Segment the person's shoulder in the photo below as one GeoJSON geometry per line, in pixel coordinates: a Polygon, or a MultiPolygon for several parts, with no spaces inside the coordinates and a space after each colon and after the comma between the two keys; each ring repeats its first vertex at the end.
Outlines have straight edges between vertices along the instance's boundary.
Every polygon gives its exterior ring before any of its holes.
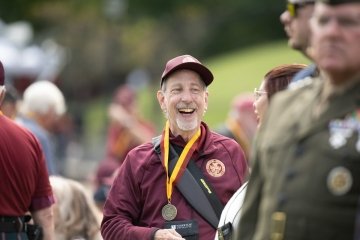
{"type": "Polygon", "coordinates": [[[39,140],[44,141],[48,141],[49,139],[48,132],[35,121],[29,118],[23,116],[19,116],[16,120],[17,123],[27,129],[36,136],[39,140]]]}
{"type": "Polygon", "coordinates": [[[298,86],[276,93],[270,102],[268,112],[267,110],[265,120],[258,131],[257,142],[259,146],[266,147],[275,143],[283,142],[288,140],[287,137],[290,137],[289,133],[299,121],[302,121],[305,111],[314,99],[314,97],[318,89],[320,81],[315,78],[311,78],[297,82],[298,86]]]}
{"type": "Polygon", "coordinates": [[[282,108],[288,106],[290,106],[293,102],[293,104],[297,104],[297,103],[301,104],[301,102],[305,97],[308,93],[313,91],[313,90],[317,85],[317,84],[320,80],[317,78],[312,77],[308,77],[303,79],[296,82],[290,84],[288,88],[288,89],[279,92],[275,94],[271,101],[271,105],[275,106],[279,106],[282,108]]]}
{"type": "Polygon", "coordinates": [[[296,82],[291,82],[289,86],[288,87],[289,90],[294,91],[303,91],[310,88],[314,86],[315,82],[319,79],[317,77],[313,77],[309,76],[300,80],[294,81],[296,82]]]}
{"type": "Polygon", "coordinates": [[[2,125],[6,124],[7,126],[7,130],[10,131],[17,132],[18,134],[22,133],[21,134],[32,140],[36,138],[35,137],[34,133],[25,126],[16,121],[3,116],[1,119],[2,119],[2,125]]]}
{"type": "Polygon", "coordinates": [[[295,75],[292,79],[291,81],[292,83],[303,80],[305,78],[310,77],[314,77],[318,76],[318,71],[317,66],[313,63],[311,64],[308,65],[308,66],[297,73],[295,75]]]}
{"type": "Polygon", "coordinates": [[[240,146],[238,142],[232,138],[228,137],[213,131],[211,131],[211,136],[212,134],[211,140],[212,138],[212,143],[214,146],[219,145],[227,149],[234,149],[235,146],[236,150],[238,147],[240,150],[240,146]]]}
{"type": "Polygon", "coordinates": [[[223,123],[223,124],[220,125],[215,128],[215,132],[224,136],[234,139],[233,133],[231,131],[227,125],[223,123]]]}
{"type": "Polygon", "coordinates": [[[16,135],[16,138],[18,142],[19,140],[18,144],[27,144],[27,146],[31,146],[34,150],[36,148],[37,151],[41,151],[39,141],[35,134],[30,130],[24,126],[20,125],[19,123],[13,120],[3,116],[1,119],[1,124],[6,130],[10,135],[16,135]]]}
{"type": "Polygon", "coordinates": [[[129,151],[125,160],[124,163],[133,165],[134,166],[149,166],[155,159],[159,159],[156,156],[156,152],[154,146],[152,142],[146,142],[135,147],[129,151]]]}
{"type": "Polygon", "coordinates": [[[152,142],[147,142],[142,144],[141,144],[137,146],[130,150],[128,154],[131,155],[135,155],[151,153],[154,151],[154,146],[152,142]]]}
{"type": "Polygon", "coordinates": [[[211,131],[211,135],[212,135],[213,142],[237,142],[234,139],[229,137],[217,132],[213,131],[211,131]]]}

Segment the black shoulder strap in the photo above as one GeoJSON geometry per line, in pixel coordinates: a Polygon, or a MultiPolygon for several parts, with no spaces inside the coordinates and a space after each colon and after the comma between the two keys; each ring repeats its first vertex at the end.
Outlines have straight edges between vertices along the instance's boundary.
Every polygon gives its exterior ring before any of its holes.
{"type": "Polygon", "coordinates": [[[196,165],[194,161],[190,160],[187,167],[198,183],[206,194],[219,220],[224,206],[220,201],[213,188],[211,184],[206,179],[204,175],[197,165],[196,165]]]}
{"type": "MultiPolygon", "coordinates": [[[[213,190],[210,184],[206,182],[205,178],[200,170],[192,160],[190,160],[189,163],[182,176],[178,181],[176,186],[178,189],[193,208],[206,220],[216,229],[218,225],[223,206],[213,190]]],[[[170,151],[172,158],[169,164],[169,170],[171,173],[173,169],[179,156],[173,147],[170,144],[170,151]]],[[[153,138],[153,143],[155,152],[160,156],[160,144],[161,136],[153,138]]]]}

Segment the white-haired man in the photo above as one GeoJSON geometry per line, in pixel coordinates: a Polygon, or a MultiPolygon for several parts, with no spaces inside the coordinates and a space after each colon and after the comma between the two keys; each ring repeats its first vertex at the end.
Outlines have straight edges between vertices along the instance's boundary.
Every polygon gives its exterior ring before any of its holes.
{"type": "Polygon", "coordinates": [[[19,110],[20,114],[17,120],[20,124],[24,126],[34,133],[41,143],[45,156],[49,173],[51,175],[57,174],[59,173],[56,166],[55,157],[55,145],[50,135],[54,128],[54,124],[58,121],[59,117],[65,113],[66,108],[64,96],[58,87],[50,81],[38,81],[33,83],[24,91],[22,103],[19,110]]]}

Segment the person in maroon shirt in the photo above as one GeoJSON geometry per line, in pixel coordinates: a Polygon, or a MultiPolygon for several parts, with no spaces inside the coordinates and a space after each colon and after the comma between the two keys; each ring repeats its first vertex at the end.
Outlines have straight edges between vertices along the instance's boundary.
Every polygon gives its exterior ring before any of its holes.
{"type": "MultiPolygon", "coordinates": [[[[190,55],[182,55],[168,61],[161,79],[161,89],[156,93],[161,108],[167,120],[165,127],[160,139],[160,154],[151,142],[140,145],[129,152],[119,171],[106,200],[103,211],[104,216],[101,227],[102,236],[107,240],[124,239],[138,240],[183,239],[193,239],[208,240],[214,238],[216,230],[187,200],[178,187],[187,166],[195,165],[204,176],[200,181],[205,182],[209,193],[214,192],[223,206],[227,202],[236,190],[242,186],[248,173],[247,162],[243,152],[238,143],[231,139],[210,131],[208,127],[202,120],[208,105],[208,95],[207,86],[214,80],[211,71],[190,55]],[[169,161],[175,154],[169,149],[174,149],[179,156],[176,163],[169,161]],[[190,227],[188,236],[180,227],[190,227]],[[174,169],[169,171],[174,164],[174,169]]],[[[189,189],[194,190],[196,186],[188,185],[189,189]]]]}
{"type": "Polygon", "coordinates": [[[116,89],[112,100],[108,107],[108,111],[109,123],[107,131],[106,144],[106,149],[104,159],[100,161],[95,174],[95,188],[94,199],[101,210],[106,199],[107,193],[110,188],[117,170],[124,160],[128,152],[133,148],[152,139],[155,132],[155,127],[153,127],[151,123],[146,120],[139,114],[138,99],[136,91],[128,83],[120,86],[116,89]]]}
{"type": "MultiPolygon", "coordinates": [[[[26,235],[26,230],[24,226],[25,214],[30,212],[35,224],[41,225],[43,231],[43,240],[52,240],[54,228],[52,210],[52,206],[54,199],[50,183],[43,153],[38,141],[29,131],[21,127],[12,120],[4,115],[0,111],[0,215],[0,235],[2,240],[22,239],[24,240],[28,239],[26,235]]],[[[0,105],[5,95],[4,76],[4,68],[0,61],[0,105]]]]}

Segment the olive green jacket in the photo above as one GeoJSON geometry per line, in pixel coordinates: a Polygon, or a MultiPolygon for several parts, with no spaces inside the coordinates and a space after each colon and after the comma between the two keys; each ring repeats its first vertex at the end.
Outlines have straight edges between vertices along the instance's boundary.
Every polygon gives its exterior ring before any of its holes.
{"type": "Polygon", "coordinates": [[[315,79],[308,85],[295,89],[284,91],[278,94],[272,99],[266,121],[259,131],[255,142],[254,151],[251,158],[252,170],[239,225],[234,227],[239,228],[240,234],[239,240],[249,240],[279,239],[293,240],[297,239],[312,240],[332,239],[353,240],[356,230],[360,231],[359,225],[355,226],[357,216],[360,212],[360,80],[344,92],[329,98],[322,113],[315,119],[313,112],[319,103],[320,93],[325,82],[315,79]]]}

